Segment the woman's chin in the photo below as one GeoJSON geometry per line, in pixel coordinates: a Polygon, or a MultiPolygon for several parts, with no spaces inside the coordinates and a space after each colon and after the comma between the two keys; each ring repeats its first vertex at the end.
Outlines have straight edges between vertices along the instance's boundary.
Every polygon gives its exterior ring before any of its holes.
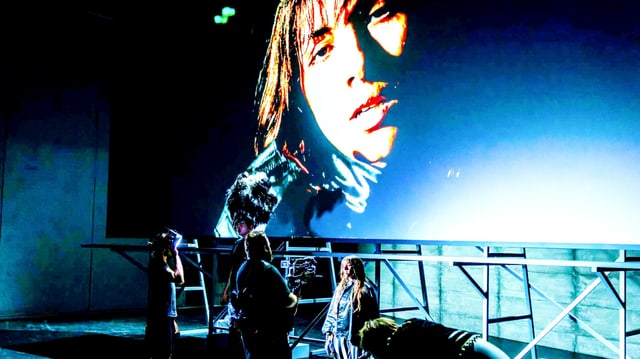
{"type": "Polygon", "coordinates": [[[369,163],[374,167],[382,169],[386,167],[387,165],[387,163],[379,160],[379,161],[369,163]]]}
{"type": "Polygon", "coordinates": [[[354,152],[353,156],[349,156],[353,159],[357,161],[365,163],[377,168],[384,168],[388,165],[387,164],[384,160],[384,159],[389,152],[388,152],[384,155],[377,154],[379,155],[377,155],[372,157],[368,157],[364,155],[360,152],[354,152]]]}

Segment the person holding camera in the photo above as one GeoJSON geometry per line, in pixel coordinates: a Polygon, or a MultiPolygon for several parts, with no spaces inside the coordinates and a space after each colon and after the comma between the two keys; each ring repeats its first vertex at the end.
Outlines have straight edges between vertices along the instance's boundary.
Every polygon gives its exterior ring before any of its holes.
{"type": "Polygon", "coordinates": [[[168,228],[167,230],[155,235],[149,243],[150,249],[148,267],[148,294],[147,321],[145,331],[145,341],[151,359],[170,359],[173,355],[179,331],[177,322],[176,285],[183,285],[185,281],[183,267],[178,250],[178,246],[182,238],[180,234],[168,228]]]}
{"type": "Polygon", "coordinates": [[[244,242],[247,259],[239,268],[236,279],[236,288],[231,297],[231,303],[239,314],[238,324],[247,359],[292,359],[292,354],[289,344],[289,333],[292,328],[298,304],[298,297],[291,291],[286,280],[277,267],[272,264],[272,253],[269,240],[265,233],[261,231],[251,231],[244,242]]]}

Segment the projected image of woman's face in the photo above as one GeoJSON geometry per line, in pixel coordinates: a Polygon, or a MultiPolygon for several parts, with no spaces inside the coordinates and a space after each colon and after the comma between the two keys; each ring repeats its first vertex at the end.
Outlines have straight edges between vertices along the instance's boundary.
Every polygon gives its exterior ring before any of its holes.
{"type": "Polygon", "coordinates": [[[328,140],[342,153],[349,158],[364,159],[375,166],[384,167],[383,159],[391,152],[398,129],[394,126],[386,125],[384,121],[388,112],[399,100],[383,96],[383,89],[390,84],[380,79],[372,78],[365,65],[367,53],[363,48],[363,42],[379,47],[378,53],[394,57],[402,55],[407,33],[407,17],[404,13],[392,11],[384,0],[368,1],[366,7],[361,8],[365,0],[350,0],[345,3],[340,0],[306,2],[310,6],[306,10],[312,19],[311,24],[300,28],[300,74],[302,89],[319,127],[328,140]]]}

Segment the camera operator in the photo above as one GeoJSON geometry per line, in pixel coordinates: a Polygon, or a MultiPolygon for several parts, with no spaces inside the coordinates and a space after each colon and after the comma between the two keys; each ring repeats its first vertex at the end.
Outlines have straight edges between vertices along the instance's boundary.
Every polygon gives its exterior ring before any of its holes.
{"type": "Polygon", "coordinates": [[[271,263],[272,253],[269,240],[264,232],[258,231],[252,231],[244,241],[247,260],[240,266],[236,279],[236,290],[232,293],[231,302],[240,316],[238,323],[247,359],[292,359],[292,353],[289,347],[288,334],[292,327],[298,303],[298,298],[290,289],[285,279],[277,268],[271,263]]]}
{"type": "Polygon", "coordinates": [[[148,296],[147,319],[145,334],[145,340],[151,359],[170,359],[173,355],[179,331],[178,325],[176,321],[177,316],[176,295],[176,285],[184,285],[184,273],[182,263],[178,251],[178,246],[182,238],[180,234],[168,228],[167,230],[155,235],[149,243],[150,247],[148,271],[148,296]]]}

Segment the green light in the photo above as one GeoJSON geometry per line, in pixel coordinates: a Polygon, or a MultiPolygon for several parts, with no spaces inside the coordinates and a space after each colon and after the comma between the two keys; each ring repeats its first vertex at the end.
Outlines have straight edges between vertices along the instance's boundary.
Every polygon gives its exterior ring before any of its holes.
{"type": "Polygon", "coordinates": [[[225,24],[228,22],[228,18],[235,15],[235,9],[230,7],[224,7],[222,10],[222,15],[215,15],[214,18],[214,22],[217,24],[225,24]]]}
{"type": "Polygon", "coordinates": [[[222,16],[228,17],[236,15],[235,14],[235,9],[230,7],[224,7],[222,10],[222,16]]]}

